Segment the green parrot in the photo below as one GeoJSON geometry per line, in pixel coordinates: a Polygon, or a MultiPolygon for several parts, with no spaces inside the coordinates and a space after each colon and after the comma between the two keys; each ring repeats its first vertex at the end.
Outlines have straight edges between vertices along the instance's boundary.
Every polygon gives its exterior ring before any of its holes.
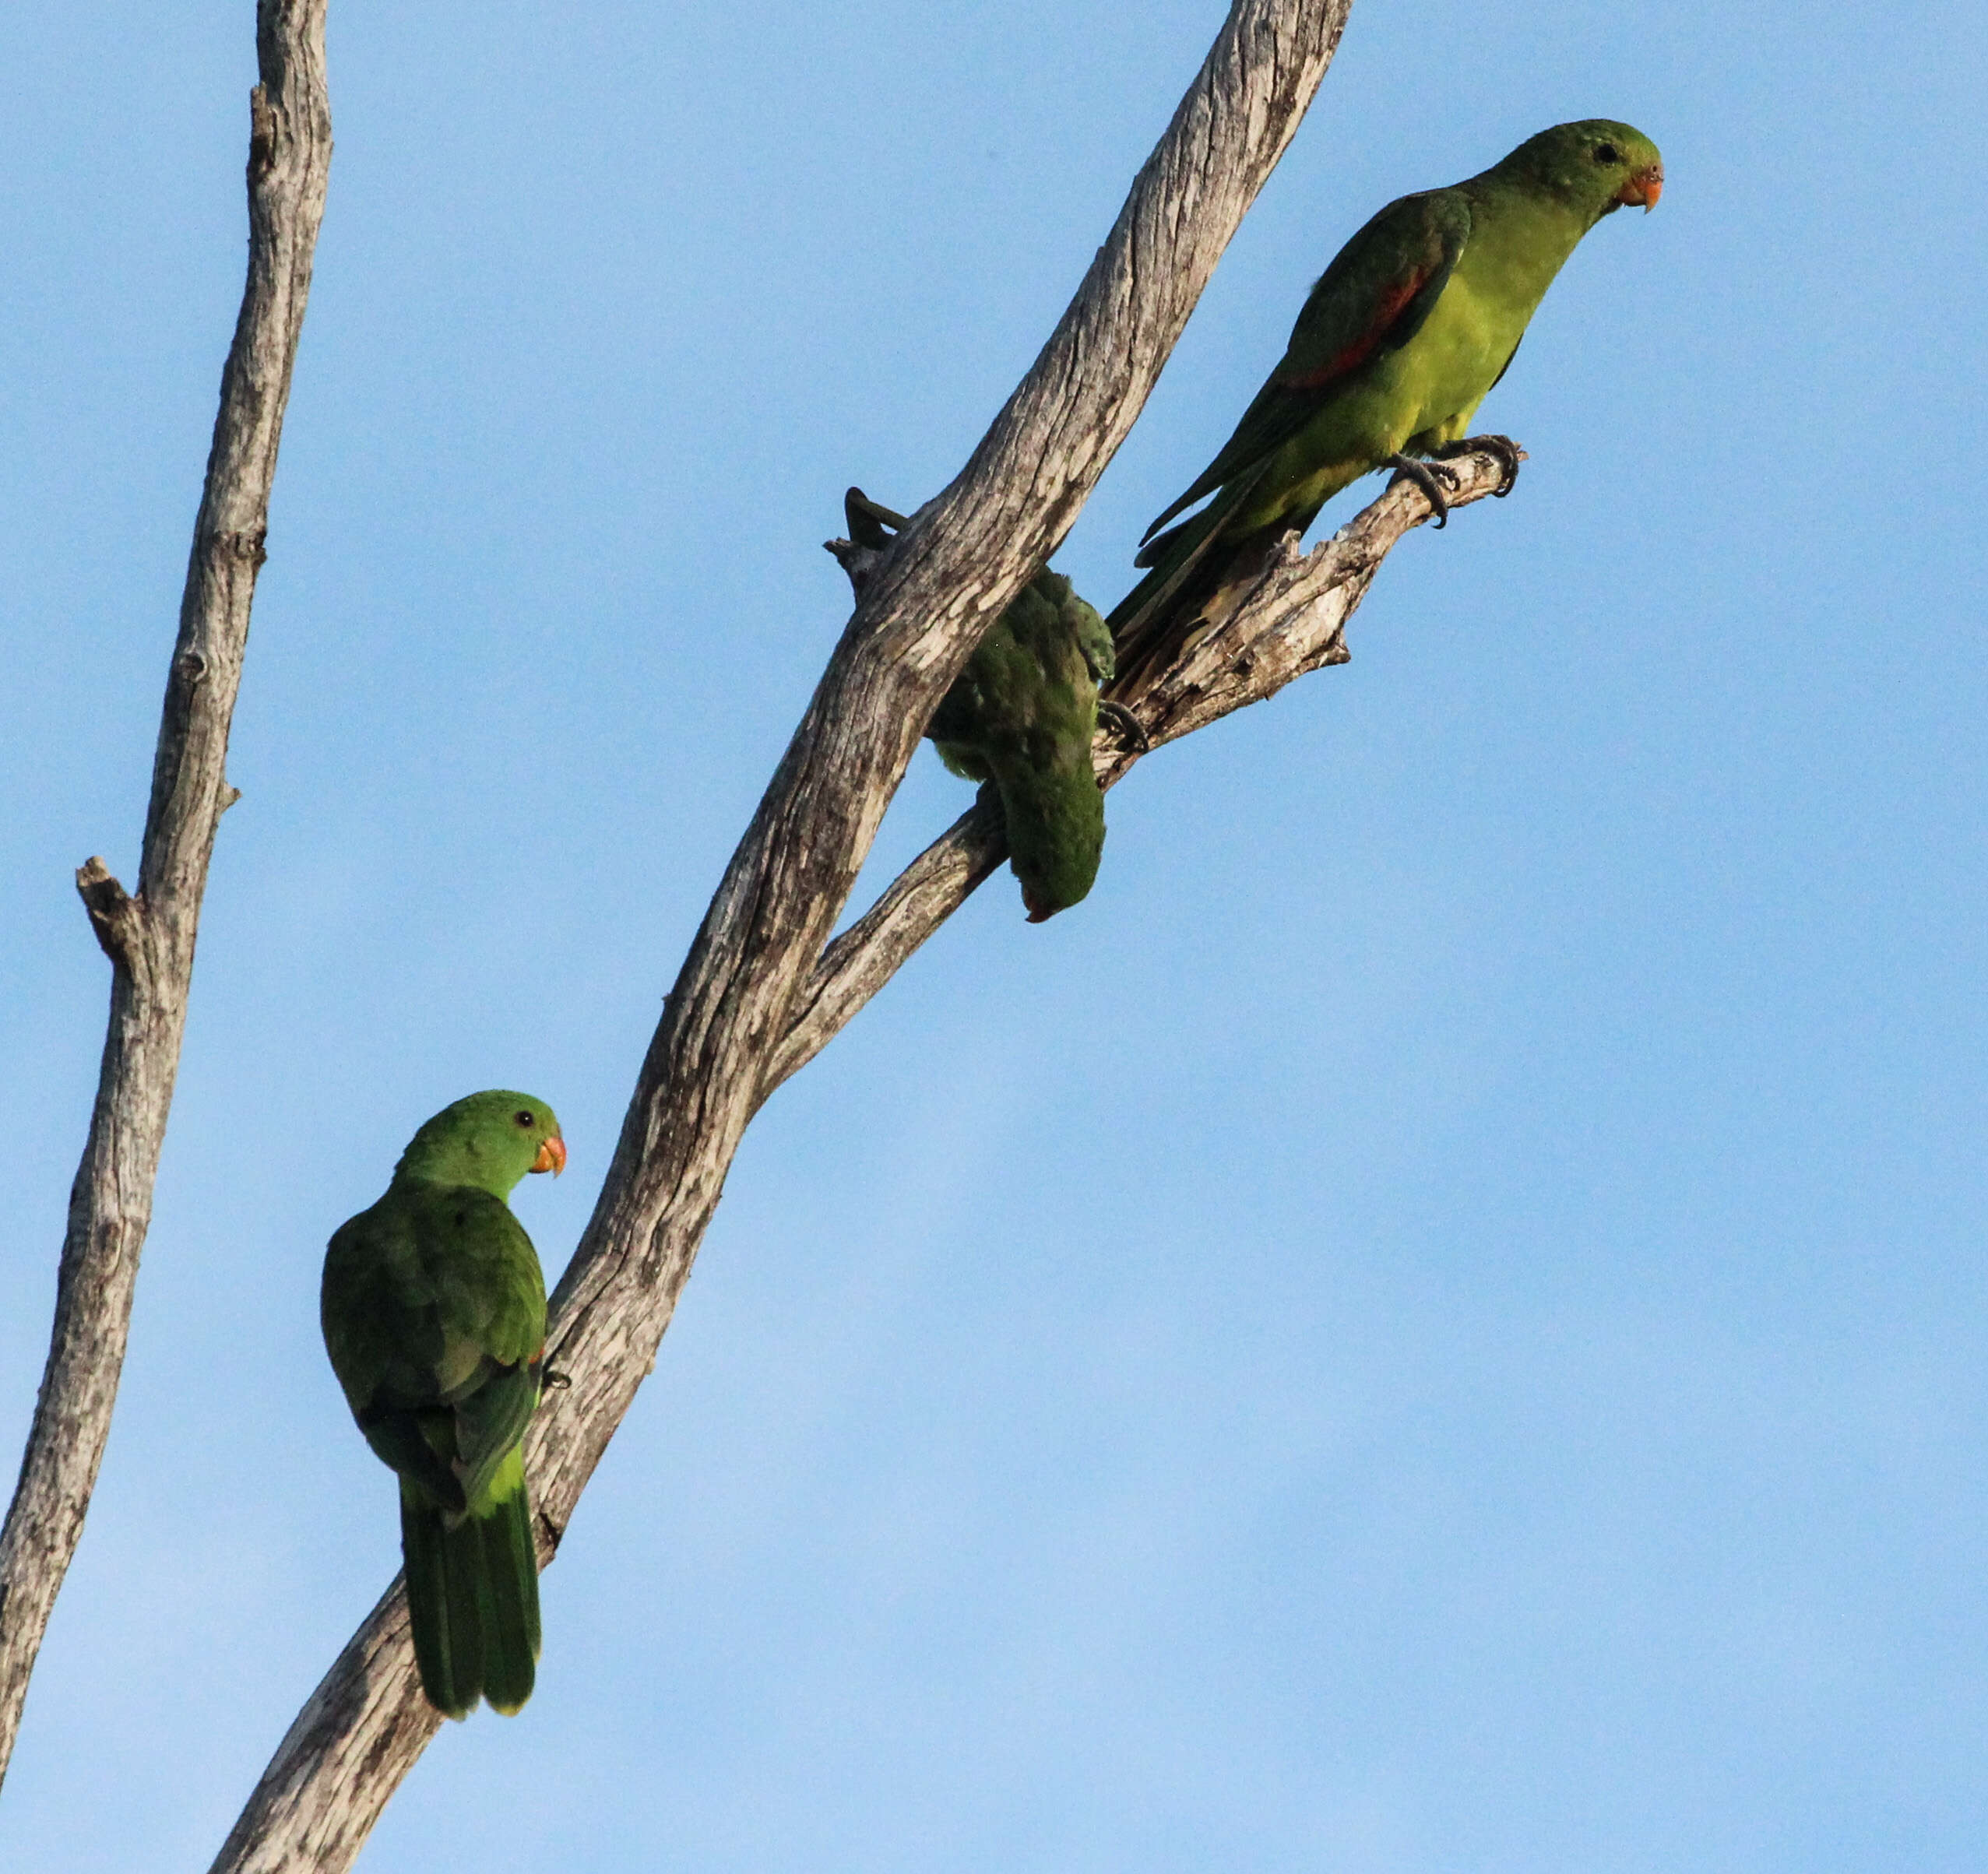
{"type": "Polygon", "coordinates": [[[545,1102],[513,1091],[493,1089],[459,1099],[420,1126],[399,1159],[385,1195],[333,1234],[323,1267],[320,1316],[328,1354],[354,1418],[373,1451],[398,1475],[407,1602],[420,1680],[430,1703],[449,1718],[463,1718],[481,1696],[505,1714],[516,1713],[532,1692],[540,1640],[537,1563],[523,1466],[523,1437],[540,1397],[547,1316],[544,1277],[531,1240],[507,1208],[507,1196],[526,1173],[563,1170],[567,1155],[558,1120],[545,1102]]]}
{"type": "MultiPolygon", "coordinates": [[[[926,731],[948,769],[965,779],[994,784],[1001,801],[1013,871],[1020,882],[1029,922],[1040,923],[1082,900],[1096,880],[1105,834],[1103,799],[1091,758],[1100,715],[1142,747],[1144,733],[1121,707],[1099,701],[1099,687],[1114,675],[1114,652],[1110,631],[1096,610],[1074,592],[1068,578],[1043,568],[990,627],[932,715],[926,731]]],[[[905,521],[852,487],[844,500],[852,539],[860,545],[880,548],[905,521]]]]}
{"type": "Polygon", "coordinates": [[[1664,176],[1657,146],[1630,125],[1599,118],[1561,125],[1534,135],[1490,169],[1455,186],[1407,195],[1385,206],[1349,240],[1312,288],[1279,362],[1213,462],[1149,526],[1135,564],[1152,569],[1111,613],[1121,697],[1134,697],[1175,659],[1199,626],[1219,624],[1242,599],[1286,532],[1307,529],[1326,499],[1378,466],[1395,466],[1423,486],[1441,524],[1447,511],[1440,475],[1416,459],[1490,447],[1505,461],[1504,493],[1516,475],[1518,452],[1504,437],[1464,440],[1478,406],[1504,374],[1545,291],[1582,237],[1604,216],[1624,204],[1656,205],[1664,176]],[[1161,533],[1181,512],[1212,494],[1202,512],[1161,533]]]}

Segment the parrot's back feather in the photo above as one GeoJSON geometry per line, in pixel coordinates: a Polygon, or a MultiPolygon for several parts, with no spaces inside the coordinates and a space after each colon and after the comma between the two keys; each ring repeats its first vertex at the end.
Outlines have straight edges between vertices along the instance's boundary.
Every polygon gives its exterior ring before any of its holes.
{"type": "Polygon", "coordinates": [[[993,783],[1002,808],[1011,859],[1032,921],[1040,921],[1082,900],[1096,877],[1104,836],[1103,810],[1090,754],[1096,729],[1098,685],[1111,674],[1115,655],[1109,627],[1063,576],[1045,568],[1020,592],[987,632],[934,711],[925,730],[948,769],[962,778],[993,783]]]}
{"type": "Polygon", "coordinates": [[[376,1405],[357,1417],[369,1447],[396,1473],[419,1482],[440,1509],[458,1515],[466,1510],[470,1498],[461,1479],[423,1429],[420,1415],[413,1409],[376,1405]]]}

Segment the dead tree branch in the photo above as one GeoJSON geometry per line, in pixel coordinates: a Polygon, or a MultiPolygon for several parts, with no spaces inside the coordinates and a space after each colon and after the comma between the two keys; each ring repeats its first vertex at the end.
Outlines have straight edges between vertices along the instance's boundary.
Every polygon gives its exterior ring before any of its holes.
{"type": "MultiPolygon", "coordinates": [[[[1349,0],[1239,0],[1051,338],[960,474],[903,532],[867,587],[708,910],[653,1038],[596,1208],[555,1294],[549,1359],[572,1379],[535,1422],[526,1451],[546,1558],[653,1359],[744,1129],[763,1099],[771,1060],[931,712],[985,628],[1057,545],[1137,415],[1219,256],[1295,130],[1337,46],[1349,0]]],[[[380,1603],[300,1713],[213,1865],[216,1874],[310,1866],[326,1874],[344,1869],[437,1725],[412,1673],[403,1603],[396,1585],[380,1603]]]]}
{"type": "Polygon", "coordinates": [[[94,933],[114,966],[109,1021],[87,1141],[70,1197],[50,1350],[16,1492],[0,1536],[0,1775],[4,1777],[33,1668],[52,1608],[79,1539],[107,1436],[126,1345],[134,1287],[179,1060],[201,905],[219,817],[237,796],[225,779],[225,761],[282,427],[325,201],[332,143],[322,42],[325,0],[262,0],[257,25],[260,82],[252,93],[248,183],[250,240],[247,283],[228,357],[168,675],[135,895],[128,895],[96,856],[76,877],[94,933]]]}
{"type": "MultiPolygon", "coordinates": [[[[1388,554],[1406,533],[1430,518],[1427,500],[1410,484],[1398,482],[1309,555],[1297,553],[1295,536],[1255,591],[1223,624],[1152,683],[1135,710],[1154,750],[1251,703],[1263,701],[1307,670],[1348,661],[1342,633],[1388,554]]],[[[998,811],[977,803],[910,863],[864,916],[827,946],[796,1002],[790,1026],[769,1059],[765,1095],[805,1066],[1008,856],[998,811]]],[[[1458,482],[1448,499],[1453,509],[1497,493],[1504,477],[1498,458],[1485,452],[1446,462],[1458,482]]],[[[1142,756],[1101,736],[1093,756],[1101,786],[1114,786],[1142,756]]]]}

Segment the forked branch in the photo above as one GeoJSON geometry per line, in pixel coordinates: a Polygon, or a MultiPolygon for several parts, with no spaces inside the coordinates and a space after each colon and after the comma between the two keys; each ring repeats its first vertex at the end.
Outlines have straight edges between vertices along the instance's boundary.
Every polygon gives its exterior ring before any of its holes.
{"type": "MultiPolygon", "coordinates": [[[[1138,413],[1221,253],[1292,135],[1335,49],[1350,0],[1239,0],[1051,338],[960,474],[913,519],[867,589],[709,907],[652,1040],[596,1208],[555,1294],[549,1360],[572,1377],[535,1421],[526,1453],[546,1557],[653,1362],[744,1131],[765,1095],[770,1064],[930,715],[983,631],[1058,544],[1138,413]]],[[[344,1869],[438,1724],[415,1682],[398,1587],[389,1590],[294,1723],[214,1865],[215,1870],[344,1869]]]]}
{"type": "MultiPolygon", "coordinates": [[[[1250,704],[1265,700],[1306,671],[1348,660],[1342,632],[1392,547],[1430,516],[1427,502],[1412,485],[1398,482],[1309,555],[1298,553],[1295,536],[1237,611],[1151,684],[1136,710],[1152,751],[1250,704]]],[[[1008,855],[998,810],[976,803],[911,863],[864,916],[827,946],[797,1001],[788,1030],[768,1061],[767,1094],[808,1063],[1008,855]]],[[[1471,454],[1446,462],[1457,484],[1446,493],[1451,509],[1497,494],[1504,482],[1504,466],[1491,454],[1471,454]]],[[[1100,736],[1093,758],[1101,786],[1112,787],[1143,757],[1114,739],[1100,736]]]]}

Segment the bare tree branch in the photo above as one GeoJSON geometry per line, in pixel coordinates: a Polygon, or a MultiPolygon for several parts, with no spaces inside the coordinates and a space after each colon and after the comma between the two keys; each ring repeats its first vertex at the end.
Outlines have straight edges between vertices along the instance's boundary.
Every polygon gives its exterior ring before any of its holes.
{"type": "MultiPolygon", "coordinates": [[[[1264,701],[1306,671],[1348,660],[1342,634],[1387,554],[1406,533],[1430,517],[1427,500],[1409,483],[1398,482],[1308,556],[1297,553],[1293,535],[1253,594],[1223,623],[1149,686],[1135,711],[1150,738],[1149,752],[1251,703],[1264,701]]],[[[864,916],[826,947],[795,1004],[789,1028],[769,1057],[762,1098],[807,1064],[1008,856],[998,807],[978,802],[911,863],[864,916]]],[[[1498,493],[1505,474],[1499,459],[1486,452],[1447,462],[1458,483],[1447,498],[1452,509],[1498,493]]],[[[1101,786],[1112,787],[1143,757],[1101,736],[1093,756],[1101,786]]]]}
{"type": "MultiPolygon", "coordinates": [[[[526,1455],[546,1558],[655,1356],[744,1130],[762,1102],[772,1058],[931,712],[984,630],[1057,546],[1135,418],[1222,251],[1295,130],[1335,50],[1350,0],[1239,0],[1051,338],[959,476],[899,536],[867,587],[713,901],[653,1038],[596,1208],[555,1293],[550,1358],[572,1381],[534,1421],[526,1455]]],[[[344,1869],[436,1725],[415,1680],[397,1586],[354,1637],[293,1725],[213,1866],[223,1870],[344,1869]]]]}
{"type": "Polygon", "coordinates": [[[283,418],[325,195],[332,142],[322,44],[325,0],[262,0],[257,25],[260,82],[252,93],[248,186],[251,242],[247,281],[220,398],[167,685],[135,895],[128,895],[95,856],[77,872],[77,884],[96,936],[114,965],[109,1023],[87,1141],[70,1197],[51,1341],[18,1484],[0,1538],[0,1776],[4,1776],[35,1660],[57,1594],[76,1549],[109,1430],[127,1339],[133,1291],[179,1057],[202,895],[219,817],[236,797],[224,767],[283,418]]]}

